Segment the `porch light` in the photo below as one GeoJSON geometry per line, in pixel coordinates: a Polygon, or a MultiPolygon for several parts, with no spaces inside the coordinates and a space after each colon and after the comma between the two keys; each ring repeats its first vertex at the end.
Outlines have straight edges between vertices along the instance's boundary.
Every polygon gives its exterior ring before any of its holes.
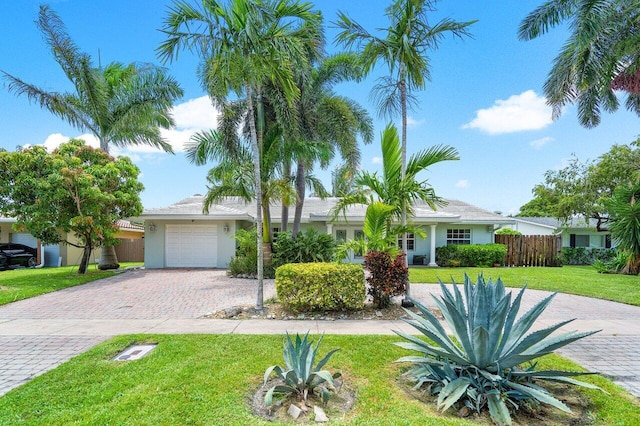
{"type": "Polygon", "coordinates": [[[225,223],[223,226],[223,231],[226,235],[228,233],[230,229],[228,224],[225,223]]]}

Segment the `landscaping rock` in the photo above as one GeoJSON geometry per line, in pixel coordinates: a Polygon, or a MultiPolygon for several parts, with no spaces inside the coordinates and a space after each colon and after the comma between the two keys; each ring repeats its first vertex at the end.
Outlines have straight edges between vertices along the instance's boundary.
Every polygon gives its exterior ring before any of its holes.
{"type": "Polygon", "coordinates": [[[298,419],[302,413],[303,411],[297,406],[293,404],[291,404],[287,412],[293,419],[298,419]]]}
{"type": "Polygon", "coordinates": [[[315,421],[317,423],[325,423],[329,421],[329,419],[326,414],[322,408],[314,405],[314,409],[315,421]]]}

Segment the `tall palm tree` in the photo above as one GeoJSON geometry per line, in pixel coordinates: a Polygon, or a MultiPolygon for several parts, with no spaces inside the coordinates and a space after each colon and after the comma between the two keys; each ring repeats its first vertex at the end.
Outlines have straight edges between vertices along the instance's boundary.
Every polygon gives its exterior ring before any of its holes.
{"type": "MultiPolygon", "coordinates": [[[[404,176],[402,176],[402,148],[399,140],[397,128],[390,124],[383,130],[381,143],[383,163],[382,167],[383,171],[382,176],[366,171],[359,171],[355,179],[356,189],[340,198],[333,211],[334,220],[351,205],[358,204],[366,204],[370,205],[378,201],[388,206],[392,206],[391,214],[386,216],[388,218],[387,229],[391,229],[392,222],[402,219],[403,211],[413,214],[412,208],[415,203],[419,201],[426,203],[435,210],[437,206],[447,204],[444,200],[437,196],[433,188],[429,185],[427,180],[418,181],[418,174],[434,164],[444,161],[459,160],[458,153],[454,147],[438,145],[414,154],[409,158],[404,176]]],[[[404,235],[407,223],[401,223],[399,228],[404,235]]],[[[406,245],[403,240],[402,251],[406,253],[406,245]]],[[[407,285],[407,296],[410,297],[410,287],[407,285]]]]}
{"type": "MultiPolygon", "coordinates": [[[[215,104],[222,105],[232,91],[247,102],[246,118],[250,129],[251,152],[254,165],[255,187],[259,187],[262,174],[260,161],[263,138],[263,130],[256,118],[261,116],[260,110],[265,82],[270,81],[282,91],[289,105],[300,95],[294,81],[294,66],[304,66],[309,37],[313,37],[312,24],[319,21],[319,14],[312,12],[310,3],[300,3],[289,0],[232,0],[227,4],[212,0],[202,0],[199,5],[191,5],[184,1],[176,1],[165,18],[163,30],[167,38],[158,48],[159,56],[166,62],[176,58],[180,50],[191,50],[200,56],[202,62],[198,71],[201,81],[215,104]]],[[[258,282],[257,309],[263,309],[263,245],[258,243],[258,282]]],[[[262,196],[261,191],[256,191],[256,223],[259,242],[263,240],[262,196]]]]}
{"type": "Polygon", "coordinates": [[[373,139],[373,126],[371,118],[365,109],[350,98],[336,95],[331,88],[341,82],[359,79],[361,73],[357,56],[353,54],[341,53],[317,61],[314,66],[304,71],[298,76],[301,95],[296,105],[297,118],[295,131],[302,149],[298,150],[296,176],[297,200],[292,231],[294,237],[298,233],[301,219],[305,193],[308,181],[305,177],[316,161],[320,162],[321,167],[326,168],[334,157],[337,150],[353,174],[358,169],[360,162],[360,153],[357,136],[361,136],[364,143],[369,144],[373,139]]]}
{"type": "Polygon", "coordinates": [[[612,113],[619,108],[619,100],[614,90],[621,90],[627,93],[626,108],[640,115],[640,59],[638,21],[640,17],[640,2],[636,0],[550,0],[535,9],[521,22],[518,35],[521,40],[531,40],[544,34],[551,28],[567,22],[571,33],[555,60],[544,85],[544,90],[548,104],[552,106],[554,120],[560,116],[565,105],[576,103],[580,124],[589,128],[597,126],[601,119],[601,109],[612,113]]]}
{"type": "MultiPolygon", "coordinates": [[[[174,125],[171,110],[174,101],[180,98],[183,93],[176,80],[166,74],[165,70],[151,65],[144,65],[113,63],[105,67],[94,67],[90,56],[79,49],[70,37],[63,22],[57,14],[44,4],[39,10],[37,25],[54,57],[74,87],[74,92],[50,92],[3,71],[3,78],[8,81],[8,90],[19,96],[23,95],[81,131],[89,131],[99,139],[101,148],[107,152],[112,145],[120,147],[143,144],[153,146],[172,153],[172,147],[161,137],[160,128],[168,129],[174,125]]],[[[119,267],[113,246],[103,246],[99,269],[112,269],[119,267]]]]}
{"type": "MultiPolygon", "coordinates": [[[[407,165],[406,158],[407,136],[407,110],[416,103],[413,92],[424,89],[430,78],[430,64],[428,52],[437,49],[441,40],[448,34],[461,38],[470,35],[466,29],[476,21],[458,22],[448,18],[442,19],[433,25],[429,25],[428,12],[435,11],[435,1],[427,0],[394,0],[385,12],[390,22],[383,38],[373,35],[343,12],[339,12],[337,26],[343,30],[337,36],[337,41],[348,48],[355,46],[360,53],[363,61],[365,74],[369,73],[378,62],[383,62],[388,67],[389,75],[380,79],[373,90],[373,96],[377,104],[380,115],[391,118],[400,113],[401,118],[402,164],[400,176],[404,180],[407,165]]],[[[406,225],[407,206],[402,204],[401,224],[406,225]]],[[[406,255],[406,235],[402,235],[403,249],[406,255]]]]}

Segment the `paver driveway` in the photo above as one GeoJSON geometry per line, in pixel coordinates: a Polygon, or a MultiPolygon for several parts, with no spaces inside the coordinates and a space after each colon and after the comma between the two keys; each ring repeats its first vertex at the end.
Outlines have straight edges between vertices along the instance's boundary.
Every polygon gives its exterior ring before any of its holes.
{"type": "MultiPolygon", "coordinates": [[[[134,333],[276,333],[305,331],[347,334],[390,334],[394,328],[414,332],[401,321],[328,321],[220,320],[202,319],[203,315],[216,310],[234,306],[255,304],[257,285],[255,280],[228,279],[222,270],[136,270],[102,280],[17,302],[0,307],[0,395],[114,335],[134,333]]],[[[566,330],[585,330],[603,329],[601,333],[572,344],[560,352],[589,369],[603,373],[640,397],[640,307],[570,295],[558,294],[537,325],[543,327],[571,318],[578,318],[566,330]]],[[[412,285],[413,296],[428,305],[432,304],[429,293],[440,294],[437,285],[412,285]]],[[[523,302],[523,312],[550,293],[528,289],[523,302]]],[[[273,280],[265,280],[264,291],[265,300],[275,295],[273,280]]]]}

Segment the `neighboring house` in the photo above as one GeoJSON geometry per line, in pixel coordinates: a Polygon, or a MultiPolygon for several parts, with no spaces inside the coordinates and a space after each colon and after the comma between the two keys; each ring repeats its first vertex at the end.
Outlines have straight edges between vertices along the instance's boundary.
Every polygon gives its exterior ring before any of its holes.
{"type": "MultiPolygon", "coordinates": [[[[147,210],[140,217],[131,219],[145,222],[145,268],[188,267],[206,267],[227,268],[236,246],[233,236],[239,228],[247,229],[253,225],[256,212],[256,203],[247,203],[235,197],[226,198],[224,202],[211,206],[207,215],[203,214],[203,196],[195,195],[167,207],[147,210]]],[[[460,201],[448,200],[448,205],[434,211],[426,205],[415,205],[413,222],[424,227],[427,238],[423,239],[411,234],[407,241],[409,263],[422,263],[435,266],[435,248],[449,244],[485,244],[494,242],[494,231],[505,225],[514,225],[514,220],[490,212],[460,201]]],[[[321,199],[312,197],[305,200],[301,223],[301,230],[311,228],[333,235],[338,242],[363,236],[362,226],[367,205],[352,206],[346,213],[346,218],[341,215],[332,224],[330,212],[337,202],[336,198],[321,199]]],[[[281,210],[279,203],[271,206],[272,225],[276,233],[280,230],[281,210]]],[[[353,256],[350,261],[361,262],[362,257],[353,256]]],[[[290,221],[293,216],[293,207],[290,208],[290,221]]]]}
{"type": "Polygon", "coordinates": [[[524,235],[562,235],[562,246],[575,248],[579,247],[590,248],[611,248],[611,239],[609,231],[596,231],[597,220],[591,218],[588,222],[582,217],[574,217],[567,221],[546,217],[514,217],[515,224],[506,226],[519,231],[524,235]]]}
{"type": "MultiPolygon", "coordinates": [[[[68,244],[43,245],[39,257],[40,264],[44,263],[44,266],[60,266],[79,265],[82,255],[82,249],[68,244]]],[[[25,232],[17,232],[12,228],[16,222],[16,218],[8,218],[0,216],[0,243],[6,243],[10,242],[23,244],[31,247],[38,248],[38,241],[32,234],[25,232]]],[[[118,225],[120,229],[116,237],[122,240],[121,244],[126,246],[131,245],[139,246],[140,258],[142,257],[142,244],[135,241],[141,241],[144,237],[144,227],[124,220],[119,220],[118,225]]],[[[97,260],[100,256],[100,248],[92,252],[93,258],[97,260]]],[[[73,235],[68,235],[69,241],[78,242],[73,235]]],[[[118,246],[116,246],[116,252],[118,252],[118,246]]],[[[126,261],[124,258],[119,260],[126,261]]]]}

